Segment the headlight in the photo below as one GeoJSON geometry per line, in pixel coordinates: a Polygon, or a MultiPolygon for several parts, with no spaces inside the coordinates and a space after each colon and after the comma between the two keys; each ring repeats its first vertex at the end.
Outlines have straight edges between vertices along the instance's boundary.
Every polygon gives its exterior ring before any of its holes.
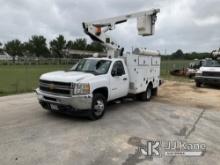
{"type": "Polygon", "coordinates": [[[196,75],[194,76],[202,76],[202,72],[196,72],[196,75]]]}
{"type": "Polygon", "coordinates": [[[73,93],[74,95],[89,94],[90,92],[90,85],[87,83],[77,83],[72,85],[73,89],[73,93]]]}

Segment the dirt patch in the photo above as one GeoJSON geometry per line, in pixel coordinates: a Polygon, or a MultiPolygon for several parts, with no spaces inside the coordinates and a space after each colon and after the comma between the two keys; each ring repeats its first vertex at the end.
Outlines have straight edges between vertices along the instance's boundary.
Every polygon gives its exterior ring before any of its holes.
{"type": "Polygon", "coordinates": [[[220,88],[209,88],[207,87],[197,88],[194,83],[186,83],[171,81],[165,81],[165,82],[159,89],[158,95],[159,96],[154,99],[164,102],[168,102],[172,104],[179,105],[190,106],[207,109],[216,109],[220,110],[220,88]]]}

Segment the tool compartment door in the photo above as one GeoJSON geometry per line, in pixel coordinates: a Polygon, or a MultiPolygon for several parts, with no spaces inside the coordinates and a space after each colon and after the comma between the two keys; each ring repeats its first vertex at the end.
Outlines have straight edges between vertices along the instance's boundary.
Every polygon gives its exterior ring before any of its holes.
{"type": "Polygon", "coordinates": [[[127,58],[131,58],[127,60],[131,62],[126,63],[128,64],[128,68],[130,80],[129,89],[129,93],[135,94],[140,93],[146,90],[147,83],[146,83],[148,80],[150,75],[149,72],[150,71],[149,69],[151,65],[151,56],[135,55],[133,55],[127,58]]]}
{"type": "Polygon", "coordinates": [[[152,57],[152,61],[151,59],[152,63],[152,66],[160,66],[160,57],[152,57]]]}
{"type": "Polygon", "coordinates": [[[141,66],[149,66],[151,63],[151,57],[149,56],[143,56],[139,55],[138,58],[138,65],[141,66]]]}

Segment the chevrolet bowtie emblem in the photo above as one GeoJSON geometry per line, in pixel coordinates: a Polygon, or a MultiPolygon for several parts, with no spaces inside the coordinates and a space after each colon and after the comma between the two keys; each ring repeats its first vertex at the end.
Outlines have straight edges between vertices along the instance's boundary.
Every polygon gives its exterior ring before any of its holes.
{"type": "Polygon", "coordinates": [[[53,90],[55,88],[54,84],[49,84],[49,89],[53,90]]]}

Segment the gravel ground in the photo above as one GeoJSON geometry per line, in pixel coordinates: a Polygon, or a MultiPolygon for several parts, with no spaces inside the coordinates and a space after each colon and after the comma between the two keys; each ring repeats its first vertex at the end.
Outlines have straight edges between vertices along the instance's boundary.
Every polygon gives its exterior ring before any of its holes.
{"type": "MultiPolygon", "coordinates": [[[[164,96],[176,98],[171,95],[166,95],[165,90],[169,84],[164,84],[160,90],[159,96],[150,102],[125,101],[120,104],[111,104],[108,108],[107,112],[103,119],[93,122],[86,119],[51,113],[41,108],[34,93],[10,96],[0,98],[0,164],[5,165],[17,164],[20,165],[28,164],[51,165],[58,165],[62,164],[69,165],[117,165],[121,164],[126,165],[165,164],[192,164],[194,165],[219,164],[220,146],[220,112],[217,106],[212,106],[203,102],[204,106],[197,106],[199,102],[186,104],[185,100],[178,99],[171,101],[164,96]],[[206,143],[206,149],[201,157],[192,157],[176,156],[170,157],[162,155],[162,157],[153,157],[149,156],[145,157],[136,152],[138,146],[142,144],[143,139],[153,140],[161,140],[162,143],[171,140],[183,140],[189,143],[206,143]]],[[[180,88],[181,84],[175,87],[180,88]]],[[[209,90],[205,88],[200,90],[209,90]]]]}
{"type": "Polygon", "coordinates": [[[176,105],[180,105],[185,106],[203,108],[220,110],[220,100],[219,102],[220,96],[220,87],[205,86],[200,88],[196,87],[194,82],[183,83],[179,82],[171,81],[165,81],[165,82],[159,90],[159,94],[157,98],[155,98],[159,101],[176,105]]]}

